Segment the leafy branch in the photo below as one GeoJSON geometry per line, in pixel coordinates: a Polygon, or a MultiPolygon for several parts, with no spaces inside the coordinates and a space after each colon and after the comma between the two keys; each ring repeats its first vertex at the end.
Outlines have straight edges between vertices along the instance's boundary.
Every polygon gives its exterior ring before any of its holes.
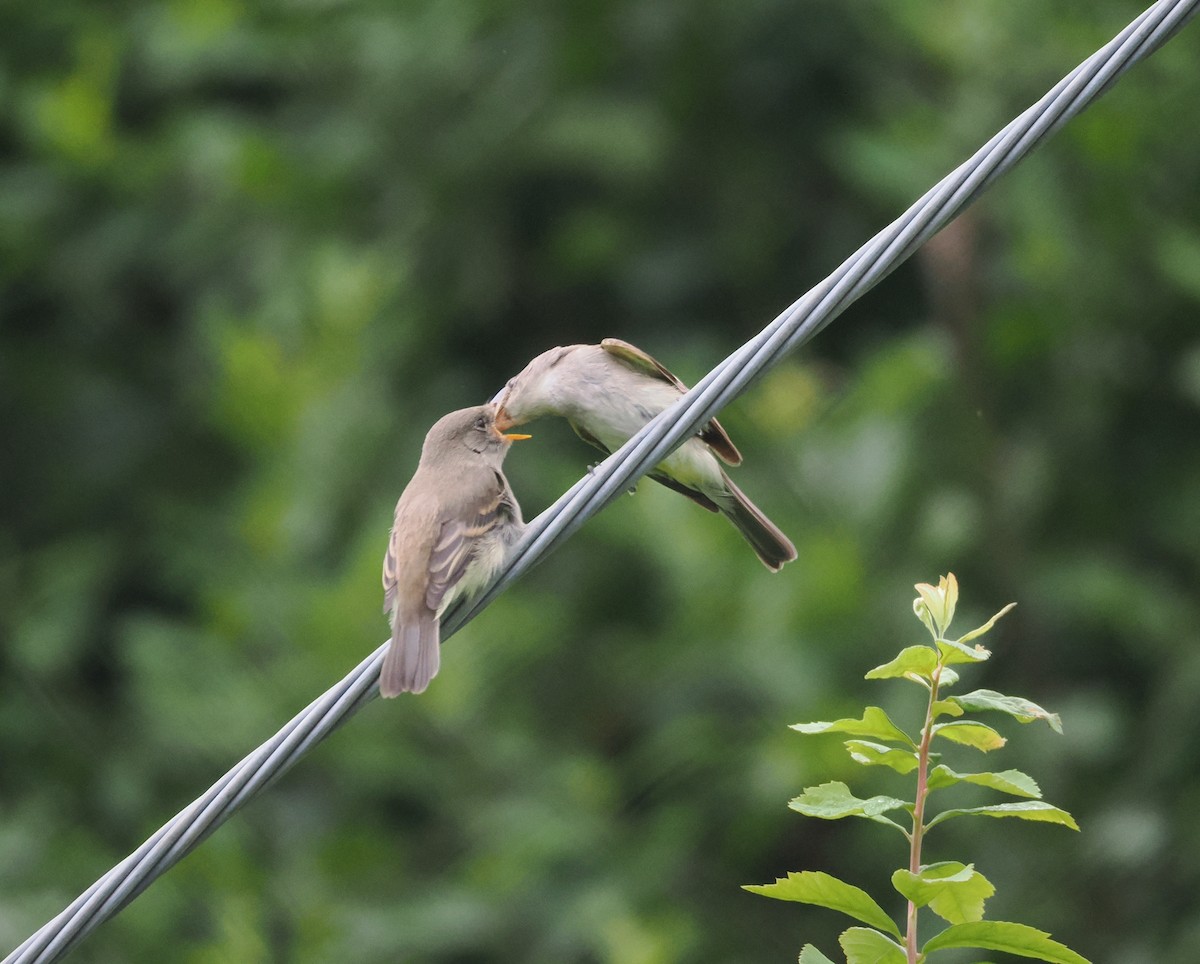
{"type": "MultiPolygon", "coordinates": [[[[848,964],[923,964],[940,950],[966,948],[999,951],[1058,964],[1089,964],[1084,958],[1036,928],[1012,922],[985,920],[985,904],[996,888],[973,864],[954,861],[923,863],[922,851],[928,833],[946,820],[964,816],[1010,817],[1080,829],[1069,813],[1041,800],[1039,784],[1019,769],[963,773],[937,761],[936,741],[959,744],[986,753],[1003,747],[1006,741],[995,728],[966,716],[986,712],[1003,713],[1023,724],[1041,720],[1061,734],[1061,718],[1030,701],[981,688],[963,695],[944,695],[961,680],[953,666],[987,661],[991,653],[976,641],[1016,604],[1009,604],[981,626],[955,639],[948,636],[958,598],[958,584],[952,573],[940,579],[938,585],[918,584],[913,610],[930,634],[932,643],[905,647],[894,659],[867,672],[866,679],[899,679],[915,683],[927,691],[923,723],[916,738],[895,724],[881,708],[868,705],[861,717],[793,725],[802,734],[840,733],[850,737],[843,742],[852,760],[864,766],[884,766],[916,781],[912,801],[884,795],[859,799],[844,782],[830,782],[807,789],[789,805],[803,815],[824,819],[861,817],[901,833],[908,843],[908,866],[892,873],[891,885],[907,902],[904,931],[869,893],[822,872],[793,872],[771,884],[745,886],[750,892],[834,909],[867,926],[850,926],[838,939],[848,964]],[[974,784],[1021,800],[975,807],[929,810],[933,793],[960,784],[974,784]],[[919,913],[926,908],[949,925],[921,946],[918,939],[919,913]]],[[[834,964],[810,943],[800,953],[799,964],[834,964]]]]}

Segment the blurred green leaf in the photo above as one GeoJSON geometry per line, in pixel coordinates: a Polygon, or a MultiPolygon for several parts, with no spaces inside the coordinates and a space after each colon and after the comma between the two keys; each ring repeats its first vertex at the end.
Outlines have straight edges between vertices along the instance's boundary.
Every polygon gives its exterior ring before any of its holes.
{"type": "Polygon", "coordinates": [[[948,665],[966,663],[975,663],[987,660],[990,656],[990,651],[978,645],[968,646],[958,641],[939,638],[936,643],[944,663],[948,665]]]}
{"type": "Polygon", "coordinates": [[[900,931],[894,922],[869,894],[830,875],[820,872],[805,871],[789,873],[786,879],[780,877],[774,884],[762,885],[743,885],[743,890],[778,899],[802,902],[835,910],[875,927],[900,937],[900,931]]]}
{"type": "Polygon", "coordinates": [[[943,788],[964,782],[986,787],[1010,794],[1025,797],[1040,798],[1041,792],[1037,784],[1032,778],[1020,771],[1013,769],[995,772],[965,773],[952,770],[944,765],[937,765],[929,771],[927,786],[931,789],[943,788]]]}
{"type": "Polygon", "coordinates": [[[802,950],[800,955],[798,964],[835,964],[832,961],[811,944],[806,944],[802,950]]]}
{"type": "Polygon", "coordinates": [[[984,724],[971,721],[953,721],[933,725],[932,730],[933,737],[940,737],[986,752],[1005,746],[1006,740],[998,732],[984,724]]]}
{"type": "MultiPolygon", "coordinates": [[[[955,717],[961,717],[964,713],[963,708],[950,698],[935,700],[931,708],[933,720],[944,715],[955,717]]],[[[952,670],[943,670],[943,677],[952,670]]]]}
{"type": "Polygon", "coordinates": [[[929,906],[934,912],[952,924],[982,920],[984,912],[984,903],[996,892],[991,883],[970,864],[965,865],[955,860],[924,866],[917,875],[905,870],[897,870],[892,876],[892,884],[898,892],[919,907],[929,906]]]}
{"type": "Polygon", "coordinates": [[[1016,603],[1009,603],[994,615],[984,624],[958,638],[957,643],[964,644],[985,634],[992,629],[997,621],[1015,607],[1016,603]]]}
{"type": "Polygon", "coordinates": [[[994,691],[984,689],[965,694],[948,697],[947,701],[956,704],[964,710],[971,712],[994,711],[1006,713],[1022,723],[1028,723],[1037,720],[1045,720],[1055,732],[1062,734],[1062,725],[1060,715],[1049,712],[1036,704],[1023,698],[1007,696],[994,691]]]}
{"type": "Polygon", "coordinates": [[[917,767],[919,762],[916,753],[907,749],[901,749],[859,740],[847,740],[844,745],[848,748],[851,757],[855,762],[865,765],[884,765],[902,774],[909,773],[917,767]]]}
{"type": "Polygon", "coordinates": [[[837,732],[895,741],[915,747],[915,742],[902,730],[894,724],[883,710],[878,707],[871,706],[866,708],[863,717],[858,719],[846,718],[831,722],[818,722],[794,724],[791,728],[805,734],[833,733],[837,732]]]}
{"type": "Polygon", "coordinates": [[[1000,951],[1024,957],[1030,957],[1056,964],[1088,964],[1087,960],[1056,941],[1051,940],[1049,934],[1023,924],[994,921],[953,924],[927,942],[922,949],[923,953],[928,954],[938,950],[954,948],[977,948],[1000,951]]]}
{"type": "Polygon", "coordinates": [[[922,583],[915,586],[919,594],[918,599],[914,601],[914,609],[935,638],[943,637],[953,619],[958,597],[957,581],[953,573],[940,577],[938,586],[922,583]]]}
{"type": "Polygon", "coordinates": [[[904,964],[906,958],[903,948],[878,931],[855,927],[845,931],[840,935],[839,940],[847,959],[847,964],[904,964]]]}
{"type": "Polygon", "coordinates": [[[1028,801],[943,811],[928,822],[927,827],[932,827],[954,817],[974,814],[996,818],[1013,817],[1029,821],[1055,823],[1077,831],[1080,828],[1069,813],[1042,801],[1028,801]]]}
{"type": "Polygon", "coordinates": [[[851,816],[863,817],[904,830],[900,825],[881,815],[892,810],[911,808],[911,804],[897,798],[882,796],[860,799],[853,795],[846,784],[834,780],[819,786],[806,788],[803,794],[789,802],[790,808],[807,816],[825,819],[839,819],[851,816]]]}
{"type": "Polygon", "coordinates": [[[937,666],[937,652],[930,646],[920,645],[907,647],[900,652],[897,657],[887,663],[873,669],[866,674],[866,679],[881,679],[913,676],[928,680],[937,666]]]}

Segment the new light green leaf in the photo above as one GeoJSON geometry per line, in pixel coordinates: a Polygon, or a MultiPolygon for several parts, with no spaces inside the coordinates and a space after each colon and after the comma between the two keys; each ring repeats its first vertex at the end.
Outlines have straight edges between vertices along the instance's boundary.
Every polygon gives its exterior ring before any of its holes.
{"type": "Polygon", "coordinates": [[[897,748],[862,740],[853,739],[844,741],[852,760],[863,765],[881,765],[889,767],[902,774],[907,774],[918,767],[919,761],[916,751],[897,748]]]}
{"type": "Polygon", "coordinates": [[[1014,817],[1030,821],[1054,823],[1078,831],[1079,827],[1072,816],[1067,812],[1042,801],[1022,801],[1024,802],[1002,804],[972,808],[955,809],[944,811],[928,822],[926,827],[931,828],[937,824],[956,816],[975,814],[997,818],[1014,817]]]}
{"type": "Polygon", "coordinates": [[[905,732],[895,725],[881,708],[872,706],[865,709],[862,719],[846,718],[831,722],[815,722],[794,724],[791,728],[805,734],[811,734],[840,732],[858,736],[900,742],[915,748],[915,743],[905,732]]]}
{"type": "Polygon", "coordinates": [[[810,944],[806,944],[803,948],[799,957],[798,964],[835,964],[832,960],[827,957],[814,946],[810,944]]]}
{"type": "Polygon", "coordinates": [[[990,631],[998,620],[1016,606],[1015,602],[1008,604],[995,614],[983,625],[961,636],[957,641],[960,643],[966,643],[981,636],[990,631]]]}
{"type": "Polygon", "coordinates": [[[929,771],[928,784],[929,789],[938,789],[964,782],[994,789],[1011,795],[1032,798],[1041,798],[1041,792],[1036,782],[1026,774],[1018,770],[1012,769],[997,772],[963,773],[955,771],[943,765],[938,765],[929,771]]]}
{"type": "MultiPolygon", "coordinates": [[[[952,698],[936,700],[932,706],[932,718],[935,719],[940,716],[947,715],[954,717],[961,717],[965,712],[952,698]]],[[[947,669],[943,673],[943,677],[953,671],[947,669]]]]}
{"type": "Polygon", "coordinates": [[[991,655],[990,651],[980,645],[970,646],[957,641],[938,638],[936,643],[943,661],[947,665],[965,663],[975,663],[987,660],[991,655]]]}
{"type": "Polygon", "coordinates": [[[905,870],[897,870],[892,877],[893,885],[897,891],[919,907],[928,905],[934,912],[952,924],[982,920],[985,901],[996,892],[994,886],[970,864],[965,865],[955,860],[923,867],[918,875],[905,870]]]}
{"type": "Polygon", "coordinates": [[[807,871],[796,873],[789,873],[786,879],[780,878],[774,884],[760,885],[744,885],[745,890],[776,899],[795,901],[833,909],[862,922],[900,937],[900,931],[895,923],[875,900],[863,890],[824,873],[807,871]]]}
{"type": "Polygon", "coordinates": [[[930,679],[937,665],[938,653],[929,645],[914,645],[904,649],[892,660],[869,671],[864,678],[869,679],[904,678],[920,677],[925,680],[930,679]]]}
{"type": "Polygon", "coordinates": [[[847,930],[840,935],[839,942],[847,958],[847,964],[906,964],[906,956],[903,948],[878,931],[855,927],[847,930]]]}
{"type": "Polygon", "coordinates": [[[902,800],[884,796],[877,796],[866,799],[855,798],[846,784],[834,781],[815,787],[806,788],[803,794],[790,802],[790,808],[808,816],[824,819],[839,819],[851,816],[863,817],[904,830],[899,824],[883,815],[887,811],[906,808],[910,805],[902,800]]]}
{"type": "Polygon", "coordinates": [[[1033,958],[1055,964],[1091,964],[1088,960],[1064,945],[1051,939],[1049,934],[1028,926],[1016,923],[996,921],[980,921],[952,925],[927,942],[922,950],[925,955],[937,950],[952,948],[974,948],[1000,951],[1020,956],[1033,958]]]}
{"type": "Polygon", "coordinates": [[[935,636],[943,635],[952,621],[958,597],[957,580],[952,572],[940,577],[937,587],[924,583],[914,585],[920,596],[914,602],[914,611],[935,636]]]}
{"type": "Polygon", "coordinates": [[[946,689],[958,683],[960,678],[958,673],[950,667],[944,665],[939,676],[939,689],[946,689]]]}
{"type": "Polygon", "coordinates": [[[986,711],[996,711],[1006,713],[1022,723],[1028,723],[1038,720],[1045,720],[1055,732],[1062,734],[1062,723],[1059,715],[1048,711],[1025,698],[1008,696],[991,690],[981,689],[959,696],[948,697],[947,702],[955,703],[964,710],[973,712],[986,711]]]}
{"type": "Polygon", "coordinates": [[[944,737],[954,742],[974,747],[984,753],[1004,746],[1007,741],[999,733],[987,725],[972,721],[953,721],[933,726],[933,735],[944,737]]]}
{"type": "Polygon", "coordinates": [[[913,602],[913,609],[915,614],[925,626],[932,636],[936,639],[938,635],[938,628],[935,624],[932,614],[924,598],[918,596],[913,602]]]}

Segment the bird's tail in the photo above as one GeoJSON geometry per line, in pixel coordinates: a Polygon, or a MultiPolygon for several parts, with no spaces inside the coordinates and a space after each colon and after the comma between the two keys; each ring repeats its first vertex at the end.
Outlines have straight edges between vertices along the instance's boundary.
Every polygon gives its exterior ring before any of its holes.
{"type": "Polygon", "coordinates": [[[774,572],[780,570],[783,565],[797,558],[797,551],[791,540],[723,473],[730,498],[715,499],[718,509],[737,528],[767,568],[774,572]]]}
{"type": "Polygon", "coordinates": [[[399,613],[394,616],[392,641],[385,655],[380,677],[380,695],[386,698],[394,697],[404,692],[420,693],[424,691],[438,671],[440,659],[440,639],[438,619],[432,611],[426,610],[418,616],[405,618],[402,623],[399,613]]]}

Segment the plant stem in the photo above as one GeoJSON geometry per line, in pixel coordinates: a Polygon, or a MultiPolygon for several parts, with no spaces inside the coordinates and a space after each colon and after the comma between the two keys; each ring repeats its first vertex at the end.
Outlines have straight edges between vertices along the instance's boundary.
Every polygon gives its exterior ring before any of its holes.
{"type": "MultiPolygon", "coordinates": [[[[928,767],[933,721],[933,707],[937,700],[942,664],[940,657],[931,678],[930,694],[918,752],[917,786],[913,814],[913,826],[910,842],[909,872],[915,875],[920,872],[926,798],[928,793],[928,767]]],[[[919,958],[917,942],[917,906],[910,900],[907,907],[906,951],[908,964],[917,964],[919,958]]]]}

